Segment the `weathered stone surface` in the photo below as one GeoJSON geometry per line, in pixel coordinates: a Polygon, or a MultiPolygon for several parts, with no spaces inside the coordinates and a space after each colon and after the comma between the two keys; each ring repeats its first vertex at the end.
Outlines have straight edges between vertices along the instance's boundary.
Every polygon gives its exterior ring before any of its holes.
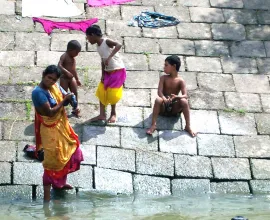
{"type": "Polygon", "coordinates": [[[9,100],[13,101],[24,100],[25,98],[25,92],[22,86],[15,86],[1,85],[0,90],[0,100],[9,100]]]}
{"type": "MultiPolygon", "coordinates": [[[[165,60],[168,56],[169,55],[154,54],[150,54],[148,55],[147,56],[147,62],[148,60],[150,70],[157,70],[162,71],[164,70],[164,66],[165,60]]],[[[180,70],[184,71],[185,69],[185,65],[183,56],[177,56],[179,57],[181,61],[181,65],[180,70]]]]}
{"type": "Polygon", "coordinates": [[[235,91],[235,88],[233,78],[231,75],[227,74],[223,74],[205,73],[199,73],[197,78],[200,89],[210,91],[235,91]]]}
{"type": "Polygon", "coordinates": [[[262,114],[255,114],[256,121],[258,133],[261,134],[270,134],[270,114],[266,114],[260,113],[262,114]]]}
{"type": "Polygon", "coordinates": [[[18,15],[22,15],[22,1],[16,1],[15,4],[15,13],[18,15]]]}
{"type": "Polygon", "coordinates": [[[212,24],[212,29],[213,39],[216,40],[232,40],[237,41],[244,40],[246,35],[244,26],[240,24],[212,24]]]}
{"type": "Polygon", "coordinates": [[[140,38],[126,37],[124,38],[125,46],[125,52],[130,53],[159,53],[159,47],[158,42],[156,39],[144,38],[140,38]]]}
{"type": "Polygon", "coordinates": [[[263,110],[268,113],[270,113],[270,95],[266,94],[261,94],[261,99],[263,110]]]}
{"type": "Polygon", "coordinates": [[[162,54],[176,54],[191,55],[195,55],[194,43],[192,41],[175,39],[170,39],[172,40],[166,39],[160,39],[159,41],[161,49],[162,54]]]}
{"type": "MultiPolygon", "coordinates": [[[[117,119],[115,125],[122,126],[139,127],[143,127],[143,109],[138,107],[125,107],[123,106],[117,110],[117,119]]],[[[109,115],[108,116],[109,118],[109,115]]]]}
{"type": "Polygon", "coordinates": [[[50,37],[45,33],[31,33],[17,32],[15,36],[16,40],[16,45],[15,49],[17,50],[26,51],[48,51],[50,47],[50,37]]]}
{"type": "Polygon", "coordinates": [[[269,11],[259,11],[257,12],[258,22],[260,24],[270,24],[270,16],[269,11]]]}
{"type": "Polygon", "coordinates": [[[226,22],[229,23],[249,24],[257,24],[256,11],[252,10],[238,10],[224,9],[223,12],[225,19],[226,22]]]}
{"type": "Polygon", "coordinates": [[[123,97],[122,98],[119,102],[119,105],[128,106],[145,107],[150,107],[151,103],[150,102],[150,93],[149,89],[125,89],[123,93],[123,97]]]}
{"type": "Polygon", "coordinates": [[[10,184],[11,182],[11,163],[5,162],[0,162],[0,184],[10,184]]]}
{"type": "Polygon", "coordinates": [[[1,140],[0,143],[0,150],[1,152],[0,157],[0,161],[15,161],[16,159],[16,142],[12,141],[5,141],[1,140]]]}
{"type": "Polygon", "coordinates": [[[17,156],[16,161],[21,162],[35,162],[40,163],[40,162],[27,156],[25,152],[23,150],[26,145],[27,144],[31,145],[35,145],[35,143],[33,142],[23,141],[19,141],[18,144],[17,149],[16,147],[17,152],[17,156]]]}
{"type": "Polygon", "coordinates": [[[243,114],[231,112],[221,112],[223,111],[219,112],[219,120],[222,134],[241,135],[255,135],[257,134],[255,122],[254,115],[250,113],[245,113],[243,114]]]}
{"type": "Polygon", "coordinates": [[[81,45],[81,51],[85,51],[86,49],[86,41],[85,34],[81,33],[82,34],[71,34],[53,33],[51,36],[51,42],[50,49],[53,51],[66,51],[68,42],[72,40],[77,40],[81,45]]]}
{"type": "Polygon", "coordinates": [[[129,173],[124,172],[120,171],[105,169],[97,167],[94,168],[95,176],[95,185],[97,190],[103,190],[116,193],[131,194],[133,193],[132,179],[132,175],[129,173]]]}
{"type": "Polygon", "coordinates": [[[265,74],[270,74],[270,59],[268,58],[264,58],[260,59],[257,59],[258,67],[260,73],[265,74]]]}
{"type": "Polygon", "coordinates": [[[148,195],[169,195],[171,194],[170,189],[170,180],[167,178],[155,177],[143,175],[134,175],[134,189],[135,193],[139,194],[148,195]]]}
{"type": "Polygon", "coordinates": [[[199,23],[181,23],[177,25],[177,29],[179,34],[179,38],[182,39],[210,39],[211,37],[211,33],[210,26],[209,24],[199,23]]]}
{"type": "Polygon", "coordinates": [[[270,181],[268,180],[252,180],[250,181],[251,189],[252,193],[256,194],[259,193],[257,194],[264,193],[269,193],[270,191],[270,181]]]}
{"type": "Polygon", "coordinates": [[[212,171],[211,162],[209,158],[208,157],[196,156],[190,156],[174,154],[175,162],[175,172],[176,176],[189,177],[198,177],[211,178],[212,176],[212,171]]]}
{"type": "MultiPolygon", "coordinates": [[[[192,110],[190,111],[191,119],[191,125],[192,129],[200,133],[214,133],[218,134],[220,133],[218,120],[217,117],[217,112],[213,111],[201,110],[192,110]]],[[[185,122],[183,114],[182,117],[183,129],[185,126],[185,122]]]]}
{"type": "Polygon", "coordinates": [[[1,1],[0,14],[3,15],[14,15],[15,13],[15,2],[13,1],[1,1]]]}
{"type": "MultiPolygon", "coordinates": [[[[181,22],[190,22],[190,17],[188,8],[186,7],[181,6],[181,5],[173,7],[169,6],[165,6],[165,4],[161,5],[163,6],[155,6],[155,10],[159,12],[160,13],[164,14],[168,14],[176,18],[181,22]]],[[[156,1],[154,0],[151,1],[155,1],[155,5],[156,3],[156,1]]],[[[148,0],[143,0],[146,1],[150,1],[148,0]]]]}
{"type": "Polygon", "coordinates": [[[244,41],[240,42],[234,42],[231,47],[231,50],[232,56],[237,57],[237,56],[244,57],[266,57],[265,48],[263,42],[259,41],[244,41]]]}
{"type": "Polygon", "coordinates": [[[196,91],[189,92],[189,99],[190,107],[193,109],[209,109],[214,110],[219,109],[223,109],[225,108],[225,104],[223,94],[220,92],[212,92],[196,90],[196,91]]]}
{"type": "Polygon", "coordinates": [[[34,138],[34,124],[31,122],[17,121],[16,123],[16,119],[13,121],[5,121],[3,126],[4,130],[4,139],[7,140],[25,140],[32,141],[34,138]]]}
{"type": "MultiPolygon", "coordinates": [[[[101,69],[100,57],[97,52],[80,52],[78,56],[76,58],[76,62],[77,68],[79,67],[83,68],[84,67],[91,69],[97,70],[101,69]]],[[[57,63],[59,62],[60,56],[59,57],[57,63]]],[[[121,52],[120,55],[121,57],[121,52]]]]}
{"type": "Polygon", "coordinates": [[[210,0],[210,2],[211,6],[215,7],[228,8],[243,8],[243,1],[241,0],[210,0]]]}
{"type": "Polygon", "coordinates": [[[262,110],[261,105],[260,98],[258,94],[242,93],[230,92],[226,92],[225,95],[225,100],[228,107],[228,108],[236,110],[239,110],[251,112],[261,112],[262,110]]]}
{"type": "Polygon", "coordinates": [[[125,83],[125,87],[130,88],[156,88],[158,87],[159,77],[159,73],[156,71],[129,71],[127,74],[127,78],[125,83]],[[150,79],[152,80],[149,80],[150,79]]]}
{"type": "Polygon", "coordinates": [[[234,157],[235,155],[233,139],[231,136],[222,135],[208,134],[199,134],[197,138],[198,144],[198,154],[204,156],[217,156],[234,157]]]}
{"type": "Polygon", "coordinates": [[[141,35],[141,29],[138,27],[133,27],[127,26],[127,22],[126,21],[118,20],[107,20],[106,23],[106,33],[110,36],[129,36],[140,37],[141,35]]]}
{"type": "Polygon", "coordinates": [[[214,175],[215,178],[220,179],[251,179],[251,175],[249,167],[249,163],[248,159],[232,158],[211,158],[213,167],[214,175]]]}
{"type": "Polygon", "coordinates": [[[210,8],[192,7],[190,9],[189,7],[191,19],[192,22],[199,22],[210,23],[214,23],[218,22],[219,23],[224,22],[224,19],[223,14],[221,9],[211,8],[210,8]]]}
{"type": "Polygon", "coordinates": [[[89,126],[84,126],[83,129],[83,142],[93,145],[115,146],[119,146],[120,144],[120,139],[119,128],[117,127],[109,127],[89,126]]]}
{"type": "Polygon", "coordinates": [[[12,50],[14,49],[15,42],[15,38],[14,33],[4,32],[0,32],[0,39],[1,37],[0,47],[1,51],[12,50]]]}
{"type": "Polygon", "coordinates": [[[268,25],[261,25],[257,26],[253,25],[250,25],[246,27],[247,39],[252,40],[270,40],[270,26],[268,25]]]}
{"type": "Polygon", "coordinates": [[[123,148],[127,148],[134,149],[139,152],[140,150],[143,152],[151,150],[156,151],[158,150],[158,140],[157,135],[156,133],[151,136],[147,135],[145,129],[137,128],[126,128],[122,127],[121,130],[121,145],[123,148]]]}
{"type": "Polygon", "coordinates": [[[83,164],[92,165],[96,165],[96,147],[95,145],[91,145],[83,144],[84,145],[80,145],[80,147],[83,153],[84,161],[80,162],[83,164]]]}
{"type": "Polygon", "coordinates": [[[196,155],[197,153],[196,139],[191,137],[185,132],[176,131],[174,132],[167,130],[168,131],[164,131],[160,132],[159,139],[160,137],[159,141],[160,151],[165,152],[177,153],[182,154],[196,155]]]}
{"type": "Polygon", "coordinates": [[[188,71],[192,71],[209,72],[222,72],[219,58],[215,58],[197,57],[187,57],[186,59],[187,67],[188,71]]]}
{"type": "Polygon", "coordinates": [[[173,154],[171,153],[153,152],[149,152],[137,151],[136,156],[136,173],[145,174],[155,175],[170,176],[174,176],[174,161],[173,154]]]}
{"type": "Polygon", "coordinates": [[[179,73],[181,77],[185,80],[187,90],[190,91],[190,90],[194,90],[198,88],[197,77],[197,73],[195,72],[181,72],[179,73]]]}
{"type": "Polygon", "coordinates": [[[26,119],[26,104],[24,103],[2,103],[0,106],[0,119],[15,119],[13,118],[22,119],[26,119]]]}
{"type": "Polygon", "coordinates": [[[251,159],[251,166],[254,179],[270,179],[270,160],[262,159],[251,159]]]}
{"type": "Polygon", "coordinates": [[[5,84],[9,81],[10,73],[10,68],[8,67],[0,67],[0,84],[5,84]]]}
{"type": "Polygon", "coordinates": [[[98,146],[97,149],[97,166],[100,167],[114,169],[118,170],[135,172],[135,151],[133,150],[122,149],[106,147],[98,146]]]}
{"type": "Polygon", "coordinates": [[[179,3],[184,6],[197,7],[209,7],[210,5],[208,0],[180,0],[179,3]]]}
{"type": "Polygon", "coordinates": [[[21,184],[38,185],[42,185],[42,176],[44,171],[41,163],[35,163],[19,162],[15,162],[13,168],[13,175],[14,173],[13,182],[15,184],[21,184]],[[29,171],[31,171],[31,175],[29,175],[29,171]]]}
{"type": "Polygon", "coordinates": [[[142,5],[161,5],[159,6],[165,5],[163,6],[167,5],[171,5],[171,6],[175,4],[175,1],[173,0],[160,0],[158,3],[154,0],[142,0],[142,5]]]}
{"type": "Polygon", "coordinates": [[[158,28],[154,29],[148,28],[142,28],[143,32],[143,36],[145,37],[156,38],[177,38],[178,34],[177,35],[177,30],[175,26],[171,26],[171,27],[158,28]]]}
{"type": "Polygon", "coordinates": [[[256,75],[244,74],[238,75],[240,74],[234,74],[233,76],[235,84],[236,89],[238,92],[257,93],[270,93],[270,90],[269,79],[267,76],[263,75],[256,75]]]}
{"type": "Polygon", "coordinates": [[[121,15],[123,20],[129,21],[135,16],[140,14],[141,12],[146,11],[154,11],[154,7],[152,6],[127,6],[123,5],[121,8],[121,15]]]}
{"type": "Polygon", "coordinates": [[[79,103],[90,104],[99,104],[98,98],[97,98],[95,94],[96,92],[96,88],[86,87],[80,87],[82,88],[78,88],[78,97],[79,103]]]}
{"type": "Polygon", "coordinates": [[[239,181],[235,182],[211,182],[211,192],[216,193],[250,193],[249,186],[247,182],[239,181]]]}
{"type": "Polygon", "coordinates": [[[190,193],[195,194],[193,193],[197,194],[208,193],[210,190],[210,181],[207,179],[173,179],[172,182],[172,193],[173,195],[177,195],[190,194],[190,193]]]}
{"type": "Polygon", "coordinates": [[[2,15],[1,11],[0,13],[0,22],[1,20],[0,31],[3,32],[32,32],[34,29],[32,18],[19,18],[18,20],[16,16],[10,16],[2,15]]]}
{"type": "Polygon", "coordinates": [[[131,71],[132,70],[148,70],[147,58],[146,55],[140,54],[125,54],[125,56],[123,56],[123,61],[125,65],[127,70],[131,71]]]}
{"type": "Polygon", "coordinates": [[[93,176],[92,174],[93,170],[91,166],[80,166],[80,170],[79,170],[68,175],[67,182],[70,184],[74,187],[78,187],[88,189],[92,189],[93,187],[93,176]]]}
{"type": "Polygon", "coordinates": [[[269,10],[270,8],[270,2],[267,0],[243,0],[244,6],[245,8],[252,9],[258,9],[269,10]]]}
{"type": "Polygon", "coordinates": [[[10,83],[15,84],[19,84],[26,83],[24,84],[31,83],[37,83],[41,81],[42,73],[44,69],[40,67],[13,67],[11,68],[10,69],[10,83]]]}
{"type": "Polygon", "coordinates": [[[0,54],[0,65],[3,66],[34,66],[34,52],[32,51],[1,51],[0,54]]]}
{"type": "Polygon", "coordinates": [[[195,41],[195,45],[196,55],[199,56],[220,56],[229,55],[229,52],[227,44],[223,42],[216,42],[204,40],[202,41],[195,41]]]}
{"type": "Polygon", "coordinates": [[[264,43],[267,57],[270,57],[270,41],[265,41],[264,43]]]}
{"type": "Polygon", "coordinates": [[[221,58],[222,66],[225,74],[226,73],[258,73],[256,61],[255,59],[247,58],[243,58],[236,57],[232,58],[221,58]]]}
{"type": "Polygon", "coordinates": [[[104,7],[86,7],[86,17],[89,18],[93,18],[98,17],[100,19],[116,19],[116,20],[121,18],[120,13],[120,8],[117,4],[116,6],[104,7]]]}
{"type": "Polygon", "coordinates": [[[52,64],[57,65],[62,54],[63,54],[62,52],[50,51],[37,51],[37,66],[45,67],[52,64]]]}
{"type": "Polygon", "coordinates": [[[0,186],[0,194],[1,198],[10,199],[16,200],[16,201],[24,199],[32,199],[32,186],[20,185],[7,185],[5,186],[0,186]]]}

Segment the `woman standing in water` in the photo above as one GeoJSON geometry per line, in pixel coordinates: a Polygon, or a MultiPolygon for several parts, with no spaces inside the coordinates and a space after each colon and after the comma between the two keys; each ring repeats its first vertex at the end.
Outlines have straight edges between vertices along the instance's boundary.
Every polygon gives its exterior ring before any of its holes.
{"type": "Polygon", "coordinates": [[[66,183],[67,178],[67,174],[76,171],[80,169],[80,162],[83,161],[83,156],[79,146],[80,145],[78,137],[70,125],[63,105],[70,101],[73,94],[68,94],[56,83],[59,78],[61,73],[57,66],[51,65],[44,70],[41,82],[32,92],[32,100],[35,107],[35,123],[36,151],[43,149],[44,151],[44,159],[43,163],[44,171],[43,177],[44,195],[44,201],[50,201],[50,193],[51,187],[59,189],[72,189],[72,186],[66,183]]]}

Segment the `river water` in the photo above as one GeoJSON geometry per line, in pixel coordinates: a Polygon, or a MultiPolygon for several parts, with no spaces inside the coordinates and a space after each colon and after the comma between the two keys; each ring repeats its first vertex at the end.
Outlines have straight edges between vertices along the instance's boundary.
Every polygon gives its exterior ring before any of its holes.
{"type": "Polygon", "coordinates": [[[222,195],[216,194],[180,196],[153,197],[113,195],[109,194],[88,192],[80,192],[76,194],[66,193],[62,192],[54,197],[51,202],[47,204],[43,204],[42,199],[38,199],[34,201],[24,200],[6,200],[0,197],[0,220],[30,220],[34,219],[67,220],[81,220],[85,219],[102,220],[229,220],[233,217],[239,215],[244,216],[250,220],[270,220],[270,196],[266,195],[259,195],[255,196],[249,195],[222,195]]]}

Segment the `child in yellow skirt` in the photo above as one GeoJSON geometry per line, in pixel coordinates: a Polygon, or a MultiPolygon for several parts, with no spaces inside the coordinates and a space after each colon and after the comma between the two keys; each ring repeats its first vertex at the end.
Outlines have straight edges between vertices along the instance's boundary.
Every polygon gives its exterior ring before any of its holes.
{"type": "Polygon", "coordinates": [[[117,52],[121,49],[122,45],[121,44],[110,39],[104,38],[102,36],[101,28],[97,25],[91,25],[86,31],[87,40],[92,44],[97,44],[97,50],[101,58],[102,74],[101,81],[98,86],[96,93],[96,95],[99,99],[100,103],[100,114],[94,118],[90,119],[91,122],[101,120],[106,120],[106,116],[105,109],[107,105],[111,104],[111,114],[108,120],[109,123],[114,123],[116,120],[116,103],[120,100],[122,96],[123,84],[126,78],[126,70],[124,64],[122,60],[119,56],[117,52]]]}

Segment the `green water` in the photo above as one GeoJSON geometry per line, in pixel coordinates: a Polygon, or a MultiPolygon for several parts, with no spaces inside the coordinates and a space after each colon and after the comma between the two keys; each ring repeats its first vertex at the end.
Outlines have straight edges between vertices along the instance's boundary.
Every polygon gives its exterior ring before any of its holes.
{"type": "Polygon", "coordinates": [[[237,215],[245,216],[250,220],[270,220],[270,196],[232,195],[219,195],[213,194],[200,196],[196,195],[184,196],[152,197],[132,196],[119,196],[86,192],[80,192],[76,195],[68,194],[57,195],[49,204],[44,205],[41,199],[34,201],[26,201],[22,200],[12,201],[0,199],[0,220],[30,220],[35,219],[66,220],[80,220],[84,219],[107,220],[164,220],[228,220],[237,215]]]}

